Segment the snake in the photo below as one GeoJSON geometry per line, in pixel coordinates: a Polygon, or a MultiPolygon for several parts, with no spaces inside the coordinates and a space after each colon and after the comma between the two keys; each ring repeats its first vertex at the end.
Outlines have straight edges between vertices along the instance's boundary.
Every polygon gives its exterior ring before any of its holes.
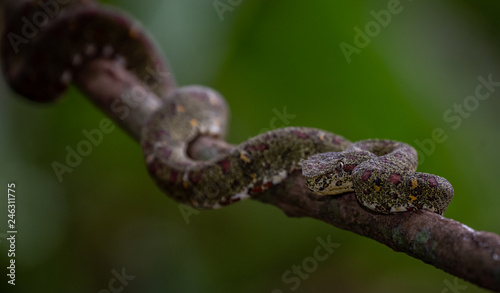
{"type": "Polygon", "coordinates": [[[200,135],[223,137],[225,129],[227,108],[224,100],[220,94],[211,89],[198,86],[189,86],[175,90],[171,97],[148,121],[143,132],[141,143],[148,170],[159,186],[168,194],[177,200],[198,208],[215,208],[233,203],[260,193],[283,181],[291,172],[302,169],[308,188],[319,195],[334,195],[355,191],[358,201],[369,210],[382,213],[393,213],[423,209],[440,214],[444,213],[453,196],[453,188],[446,179],[436,175],[417,172],[417,151],[407,144],[391,140],[372,139],[353,143],[341,136],[323,130],[300,127],[288,127],[270,131],[249,139],[217,159],[206,161],[193,160],[187,154],[188,145],[200,135]]]}
{"type": "MultiPolygon", "coordinates": [[[[228,105],[221,94],[210,88],[197,85],[177,87],[172,74],[165,77],[161,85],[153,89],[160,103],[149,115],[141,127],[139,141],[147,170],[160,189],[178,202],[200,209],[215,209],[255,196],[283,182],[291,173],[302,171],[306,185],[314,193],[323,196],[333,196],[354,191],[358,202],[370,211],[389,214],[422,209],[441,214],[445,211],[453,196],[453,188],[446,179],[436,175],[417,172],[417,151],[407,144],[391,140],[372,139],[352,142],[342,136],[324,130],[304,127],[289,127],[272,130],[251,138],[236,146],[229,146],[225,152],[207,160],[194,159],[188,155],[189,146],[201,135],[223,140],[226,134],[229,114],[228,105]]],[[[102,9],[86,0],[73,0],[26,45],[22,42],[17,44],[21,51],[16,53],[15,47],[2,43],[3,70],[10,86],[20,94],[34,101],[45,102],[54,100],[66,89],[73,75],[84,63],[96,58],[105,58],[126,63],[126,69],[132,72],[140,79],[146,79],[149,75],[147,68],[161,67],[169,72],[168,66],[156,49],[150,38],[138,24],[120,12],[102,9]],[[40,68],[47,68],[43,75],[39,73],[40,68]]],[[[36,13],[35,1],[24,1],[21,14],[10,14],[6,32],[18,31],[25,23],[20,21],[22,15],[36,13]]]]}
{"type": "Polygon", "coordinates": [[[307,187],[312,191],[320,195],[335,195],[347,192],[355,192],[357,200],[365,207],[373,211],[384,213],[392,213],[410,211],[422,209],[440,214],[444,213],[453,196],[454,191],[452,186],[445,178],[432,174],[417,172],[418,158],[416,150],[408,144],[392,140],[382,139],[369,139],[359,141],[352,144],[343,151],[339,152],[331,152],[316,154],[300,162],[307,187]]]}

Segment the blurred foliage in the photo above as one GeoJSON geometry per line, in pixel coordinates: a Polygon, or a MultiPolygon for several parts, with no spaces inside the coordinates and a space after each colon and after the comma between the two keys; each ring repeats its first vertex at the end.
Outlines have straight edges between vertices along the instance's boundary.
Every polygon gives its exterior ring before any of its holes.
{"type": "MultiPolygon", "coordinates": [[[[348,63],[339,46],[343,42],[353,45],[357,26],[362,30],[374,19],[374,15],[397,1],[353,1],[344,3],[322,0],[312,2],[245,0],[220,18],[211,0],[149,0],[145,1],[115,1],[108,3],[126,10],[144,24],[167,55],[180,85],[205,84],[218,90],[227,98],[232,114],[228,139],[236,144],[272,126],[269,122],[284,109],[294,117],[275,126],[308,126],[326,129],[354,140],[377,137],[405,141],[418,148],[423,162],[419,170],[445,176],[455,187],[455,197],[445,215],[477,229],[500,233],[499,205],[497,179],[500,156],[498,152],[500,92],[493,92],[489,99],[481,101],[457,129],[442,117],[445,112],[474,94],[480,76],[500,81],[499,58],[500,3],[492,0],[471,1],[401,1],[399,14],[391,14],[391,18],[348,63]],[[442,128],[447,138],[427,154],[417,141],[429,143],[435,128],[442,128]]],[[[444,292],[454,277],[401,253],[396,253],[376,242],[311,219],[289,219],[277,208],[249,200],[217,211],[205,211],[191,217],[187,225],[177,204],[159,191],[146,174],[138,145],[119,129],[105,136],[103,142],[59,183],[51,166],[52,161],[65,162],[66,146],[76,146],[84,137],[81,130],[96,128],[104,115],[73,88],[60,101],[51,105],[37,105],[26,101],[12,93],[2,80],[0,102],[1,176],[3,184],[16,181],[18,230],[17,251],[17,292],[96,292],[106,288],[114,270],[136,276],[122,292],[280,292],[290,292],[291,285],[282,282],[282,274],[312,255],[319,237],[330,238],[341,246],[300,284],[296,292],[398,292],[444,292]]],[[[458,279],[458,284],[468,286],[463,292],[486,292],[474,285],[458,279]]],[[[7,264],[5,239],[1,239],[0,263],[7,264]]],[[[13,288],[2,281],[0,292],[14,292],[13,288]]],[[[7,230],[5,220],[0,223],[0,233],[7,230]]],[[[6,211],[3,207],[0,218],[6,219],[6,211]]]]}

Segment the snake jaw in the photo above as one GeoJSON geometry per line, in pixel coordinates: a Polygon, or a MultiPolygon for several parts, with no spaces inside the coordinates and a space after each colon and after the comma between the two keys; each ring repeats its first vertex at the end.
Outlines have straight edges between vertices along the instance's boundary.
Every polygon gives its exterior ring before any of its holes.
{"type": "Polygon", "coordinates": [[[344,154],[337,152],[330,152],[313,155],[306,160],[301,161],[302,172],[304,177],[306,178],[306,184],[309,189],[315,193],[321,195],[336,195],[354,191],[353,182],[351,173],[352,169],[346,168],[347,164],[344,154]]]}
{"type": "Polygon", "coordinates": [[[315,193],[319,195],[336,195],[354,191],[353,183],[351,179],[344,175],[338,175],[342,173],[339,173],[334,171],[332,172],[313,177],[306,177],[306,184],[309,189],[315,193]]]}

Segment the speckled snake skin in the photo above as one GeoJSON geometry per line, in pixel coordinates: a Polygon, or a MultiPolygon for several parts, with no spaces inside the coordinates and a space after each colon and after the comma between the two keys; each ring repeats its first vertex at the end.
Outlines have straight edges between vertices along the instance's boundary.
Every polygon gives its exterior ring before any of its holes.
{"type": "Polygon", "coordinates": [[[196,161],[189,158],[186,151],[189,143],[199,135],[224,136],[226,121],[226,104],[222,97],[211,89],[197,86],[178,88],[151,118],[143,130],[142,145],[148,169],[160,187],[177,200],[199,208],[214,208],[240,200],[261,192],[281,182],[289,173],[302,167],[310,189],[319,194],[338,194],[355,190],[359,202],[371,210],[384,213],[389,213],[425,209],[442,214],[446,209],[453,195],[453,189],[446,179],[435,175],[415,172],[417,164],[416,150],[406,144],[388,140],[365,140],[353,144],[342,137],[322,130],[293,127],[274,130],[255,137],[241,144],[228,154],[211,161],[196,161]],[[307,161],[302,160],[311,156],[307,161]]]}
{"type": "Polygon", "coordinates": [[[416,172],[417,162],[417,152],[409,145],[397,141],[372,139],[356,142],[342,152],[333,152],[316,154],[301,163],[307,186],[314,192],[322,195],[337,194],[355,191],[358,201],[363,205],[371,210],[384,213],[400,212],[424,209],[441,214],[444,213],[453,196],[453,188],[447,180],[439,176],[425,173],[416,172]]]}

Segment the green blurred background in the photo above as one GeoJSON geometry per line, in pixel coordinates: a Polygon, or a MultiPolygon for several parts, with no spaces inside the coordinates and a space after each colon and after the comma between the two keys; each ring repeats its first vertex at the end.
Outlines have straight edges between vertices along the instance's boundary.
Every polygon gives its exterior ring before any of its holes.
{"type": "MultiPolygon", "coordinates": [[[[448,138],[429,152],[418,146],[423,161],[420,171],[438,174],[447,178],[455,187],[455,197],[445,215],[475,229],[500,233],[500,201],[498,190],[500,92],[493,92],[489,99],[481,101],[456,130],[442,117],[445,112],[474,94],[480,76],[500,81],[500,17],[500,3],[494,0],[468,1],[400,1],[398,14],[392,14],[390,22],[372,37],[368,45],[346,59],[339,46],[343,42],[354,45],[355,27],[362,29],[374,19],[372,12],[384,10],[395,1],[314,1],[284,0],[278,1],[246,0],[219,16],[212,0],[108,1],[127,11],[143,23],[167,55],[180,85],[202,84],[215,88],[227,98],[232,114],[228,141],[238,143],[268,128],[276,113],[284,110],[295,117],[275,126],[306,126],[326,129],[354,140],[369,138],[388,138],[408,142],[417,148],[419,141],[430,141],[434,129],[441,127],[448,138]]],[[[452,292],[453,276],[374,241],[311,219],[289,219],[277,208],[249,200],[220,210],[201,212],[185,221],[177,204],[159,191],[147,175],[138,145],[120,129],[106,135],[103,142],[59,183],[51,166],[52,161],[64,162],[68,145],[74,147],[84,138],[82,131],[96,128],[104,115],[73,88],[59,102],[49,105],[33,104],[17,96],[1,80],[0,121],[1,178],[5,188],[1,206],[6,204],[6,183],[14,181],[17,186],[17,292],[96,292],[107,287],[115,269],[136,277],[121,292],[291,292],[292,286],[283,282],[282,274],[312,255],[320,237],[339,244],[332,255],[304,280],[295,292],[452,292]]],[[[486,292],[474,285],[458,279],[463,292],[486,292]]],[[[1,267],[7,266],[6,241],[1,238],[1,267]]],[[[0,233],[6,230],[6,208],[0,210],[0,233]]],[[[11,292],[13,288],[2,281],[0,291],[11,292]]],[[[220,0],[229,5],[239,1],[220,0]]]]}

